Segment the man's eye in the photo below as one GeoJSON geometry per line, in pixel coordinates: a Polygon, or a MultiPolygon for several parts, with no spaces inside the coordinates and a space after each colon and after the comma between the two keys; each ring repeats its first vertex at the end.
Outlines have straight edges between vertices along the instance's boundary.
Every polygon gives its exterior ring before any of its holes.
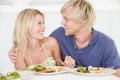
{"type": "Polygon", "coordinates": [[[68,19],[65,18],[66,22],[68,19]]]}
{"type": "Polygon", "coordinates": [[[42,23],[37,23],[40,24],[42,23]]]}

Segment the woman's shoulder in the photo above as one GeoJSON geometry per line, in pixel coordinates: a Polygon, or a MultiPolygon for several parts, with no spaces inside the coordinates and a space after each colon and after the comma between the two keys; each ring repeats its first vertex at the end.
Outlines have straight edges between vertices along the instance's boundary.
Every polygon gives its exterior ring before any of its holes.
{"type": "Polygon", "coordinates": [[[48,45],[56,45],[57,41],[54,37],[44,37],[44,43],[46,43],[48,45]]]}
{"type": "Polygon", "coordinates": [[[44,37],[44,42],[53,42],[57,40],[53,37],[49,36],[50,37],[44,37]]]}

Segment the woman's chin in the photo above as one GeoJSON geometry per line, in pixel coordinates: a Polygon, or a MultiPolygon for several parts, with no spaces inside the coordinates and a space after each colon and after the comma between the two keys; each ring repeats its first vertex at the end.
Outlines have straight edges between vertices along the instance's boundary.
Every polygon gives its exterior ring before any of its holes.
{"type": "Polygon", "coordinates": [[[41,40],[45,37],[41,36],[43,37],[39,37],[40,41],[41,40]]]}

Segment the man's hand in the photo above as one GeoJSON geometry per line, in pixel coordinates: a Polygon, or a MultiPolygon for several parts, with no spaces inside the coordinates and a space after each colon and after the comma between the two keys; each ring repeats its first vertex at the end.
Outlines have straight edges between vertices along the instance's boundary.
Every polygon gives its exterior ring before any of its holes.
{"type": "Polygon", "coordinates": [[[61,61],[61,64],[64,66],[72,68],[75,66],[75,60],[70,56],[66,56],[64,62],[61,61]]]}
{"type": "Polygon", "coordinates": [[[16,63],[17,63],[18,59],[18,57],[16,53],[15,54],[15,49],[14,48],[10,48],[12,49],[10,50],[8,55],[11,61],[11,62],[16,63]]]}

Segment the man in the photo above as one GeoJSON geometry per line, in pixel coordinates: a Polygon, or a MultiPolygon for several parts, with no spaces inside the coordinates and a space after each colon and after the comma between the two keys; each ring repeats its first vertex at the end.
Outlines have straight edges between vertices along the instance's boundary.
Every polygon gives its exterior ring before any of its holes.
{"type": "Polygon", "coordinates": [[[113,40],[109,37],[103,33],[100,32],[96,30],[92,27],[95,21],[95,14],[92,5],[85,0],[70,0],[62,7],[61,12],[63,17],[62,24],[64,26],[62,26],[54,31],[50,36],[52,36],[57,39],[58,42],[61,49],[63,60],[66,58],[64,57],[68,55],[70,56],[75,60],[76,64],[75,68],[76,67],[78,66],[78,65],[86,67],[90,65],[96,67],[114,67],[115,69],[120,68],[120,59],[119,55],[117,51],[117,49],[113,40]]]}

